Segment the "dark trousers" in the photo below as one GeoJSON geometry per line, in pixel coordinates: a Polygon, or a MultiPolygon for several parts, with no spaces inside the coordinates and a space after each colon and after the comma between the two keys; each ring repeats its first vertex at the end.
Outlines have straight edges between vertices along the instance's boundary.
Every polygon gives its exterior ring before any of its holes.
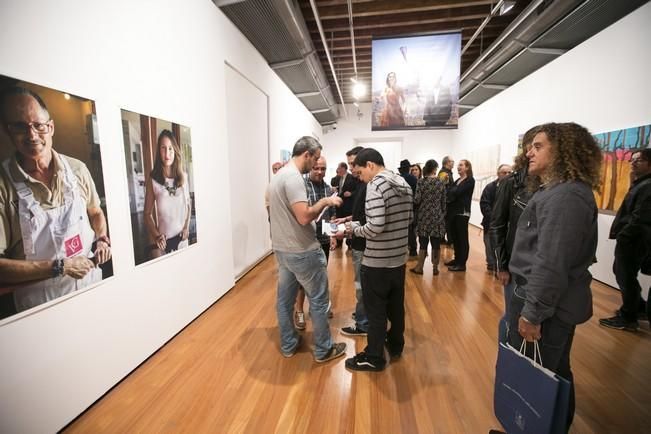
{"type": "Polygon", "coordinates": [[[454,239],[453,234],[453,215],[447,215],[446,213],[445,221],[446,229],[446,233],[447,243],[449,244],[453,244],[454,239]]]}
{"type": "Polygon", "coordinates": [[[361,265],[361,279],[364,304],[368,319],[368,325],[367,346],[364,351],[370,359],[383,365],[385,361],[384,356],[384,345],[386,340],[387,346],[391,354],[400,354],[404,347],[405,312],[404,305],[405,265],[394,268],[378,268],[361,265]],[[391,322],[391,328],[387,331],[387,320],[391,322]]]}
{"type": "Polygon", "coordinates": [[[427,250],[428,246],[428,243],[431,243],[433,252],[435,250],[440,250],[441,238],[431,237],[420,236],[418,237],[420,248],[420,250],[427,250]]]}
{"type": "Polygon", "coordinates": [[[417,247],[415,230],[415,226],[414,224],[410,224],[408,228],[408,242],[409,252],[410,256],[415,256],[417,253],[417,247]]]}
{"type": "Polygon", "coordinates": [[[637,321],[637,316],[638,312],[644,312],[646,307],[644,301],[641,296],[641,287],[637,278],[641,265],[641,258],[635,257],[635,253],[634,247],[625,242],[618,240],[615,250],[615,258],[613,268],[617,283],[620,289],[623,303],[620,311],[623,318],[628,321],[633,322],[637,321]]]}
{"type": "Polygon", "coordinates": [[[454,250],[454,260],[456,265],[465,266],[468,258],[469,252],[468,229],[469,216],[457,215],[452,218],[452,231],[454,250]]]}
{"type": "MultiPolygon", "coordinates": [[[[569,381],[571,385],[569,402],[567,426],[568,430],[572,422],[575,410],[575,392],[572,372],[570,365],[570,354],[576,325],[568,324],[554,316],[542,322],[541,332],[542,336],[539,342],[543,366],[569,381]]],[[[511,297],[509,328],[509,343],[516,350],[520,348],[523,340],[518,331],[518,322],[525,300],[525,293],[523,288],[516,285],[511,297]]],[[[533,344],[527,343],[527,357],[533,358],[533,344]]]]}
{"type": "Polygon", "coordinates": [[[327,244],[321,243],[321,247],[325,255],[326,259],[326,264],[329,260],[330,246],[329,241],[327,244]]]}

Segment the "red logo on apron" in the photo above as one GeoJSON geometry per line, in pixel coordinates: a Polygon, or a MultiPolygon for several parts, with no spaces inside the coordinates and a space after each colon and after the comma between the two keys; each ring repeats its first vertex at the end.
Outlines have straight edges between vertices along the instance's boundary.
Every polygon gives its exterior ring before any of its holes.
{"type": "Polygon", "coordinates": [[[82,241],[79,234],[78,234],[73,237],[65,241],[66,257],[70,257],[82,251],[83,247],[82,245],[82,241]]]}

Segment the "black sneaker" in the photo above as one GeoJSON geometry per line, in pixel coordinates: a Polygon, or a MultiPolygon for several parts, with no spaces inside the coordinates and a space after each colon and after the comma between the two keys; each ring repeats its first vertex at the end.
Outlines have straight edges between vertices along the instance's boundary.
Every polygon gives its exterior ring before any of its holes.
{"type": "Polygon", "coordinates": [[[362,371],[383,371],[385,363],[383,362],[372,361],[363,351],[353,357],[346,360],[345,363],[345,367],[351,370],[362,371]]]}
{"type": "Polygon", "coordinates": [[[360,329],[355,325],[356,326],[345,327],[341,329],[341,333],[344,335],[353,336],[367,336],[367,331],[362,330],[360,329]]]}
{"type": "Polygon", "coordinates": [[[615,317],[600,319],[599,324],[606,327],[615,329],[628,331],[635,332],[639,329],[639,325],[637,321],[632,322],[627,320],[620,316],[613,316],[615,317]]]}
{"type": "Polygon", "coordinates": [[[346,348],[346,343],[334,343],[326,355],[319,359],[315,358],[316,363],[323,363],[328,361],[339,357],[344,355],[346,348]]]}
{"type": "Polygon", "coordinates": [[[456,263],[454,259],[451,260],[446,262],[444,262],[445,267],[446,266],[451,266],[456,265],[456,263]]]}
{"type": "MultiPolygon", "coordinates": [[[[640,321],[647,321],[649,320],[646,312],[642,311],[639,311],[637,314],[637,320],[640,321]]],[[[618,308],[615,312],[615,315],[618,316],[622,316],[621,314],[621,310],[619,309],[618,308]]]]}

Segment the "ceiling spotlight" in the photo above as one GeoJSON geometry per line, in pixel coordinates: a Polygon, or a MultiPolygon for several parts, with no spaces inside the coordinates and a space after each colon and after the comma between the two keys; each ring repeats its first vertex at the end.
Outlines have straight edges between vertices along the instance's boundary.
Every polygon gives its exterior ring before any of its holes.
{"type": "Polygon", "coordinates": [[[353,98],[358,99],[366,95],[366,87],[363,83],[356,82],[353,87],[353,98]]]}
{"type": "Polygon", "coordinates": [[[64,93],[64,99],[69,100],[70,100],[71,96],[67,93],[64,93]]]}
{"type": "Polygon", "coordinates": [[[516,2],[517,1],[505,1],[507,0],[503,1],[499,12],[500,16],[504,15],[510,11],[515,6],[516,2]]]}

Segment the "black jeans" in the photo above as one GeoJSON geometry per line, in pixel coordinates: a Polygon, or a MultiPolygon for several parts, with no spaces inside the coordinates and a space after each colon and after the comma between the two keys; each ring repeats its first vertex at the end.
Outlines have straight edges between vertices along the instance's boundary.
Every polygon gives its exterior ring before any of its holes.
{"type": "Polygon", "coordinates": [[[415,226],[414,224],[410,224],[408,228],[408,240],[409,254],[413,256],[417,254],[417,247],[415,230],[415,226]]]}
{"type": "Polygon", "coordinates": [[[378,268],[361,265],[361,280],[364,304],[368,319],[368,325],[367,346],[364,351],[371,359],[383,365],[385,361],[384,356],[384,345],[386,340],[388,348],[391,354],[398,354],[402,352],[404,345],[405,312],[404,305],[405,265],[394,268],[378,268]],[[387,320],[391,322],[391,328],[387,331],[387,320]]]}
{"type": "Polygon", "coordinates": [[[459,215],[455,215],[452,219],[452,228],[454,251],[454,259],[455,265],[464,266],[465,268],[469,253],[468,226],[469,216],[459,215]]]}
{"type": "MultiPolygon", "coordinates": [[[[572,372],[570,365],[570,354],[576,326],[572,324],[568,324],[554,316],[542,322],[541,332],[542,336],[539,342],[543,366],[569,381],[571,385],[569,402],[567,426],[568,430],[572,422],[575,410],[575,392],[572,372]]],[[[511,298],[509,329],[509,343],[516,350],[520,348],[523,340],[518,331],[518,322],[525,300],[525,293],[523,288],[516,285],[511,298]]],[[[528,357],[533,358],[533,345],[528,343],[526,353],[528,357]]]]}
{"type": "Polygon", "coordinates": [[[433,252],[435,250],[440,250],[441,238],[431,237],[420,236],[418,237],[420,248],[420,250],[427,250],[428,246],[428,243],[431,243],[433,252]]]}
{"type": "Polygon", "coordinates": [[[637,313],[645,311],[645,303],[641,296],[641,287],[637,277],[641,267],[641,258],[636,257],[634,247],[628,243],[618,240],[615,249],[615,258],[613,266],[613,272],[621,292],[623,304],[620,310],[622,317],[626,320],[632,322],[637,321],[637,313]]]}

